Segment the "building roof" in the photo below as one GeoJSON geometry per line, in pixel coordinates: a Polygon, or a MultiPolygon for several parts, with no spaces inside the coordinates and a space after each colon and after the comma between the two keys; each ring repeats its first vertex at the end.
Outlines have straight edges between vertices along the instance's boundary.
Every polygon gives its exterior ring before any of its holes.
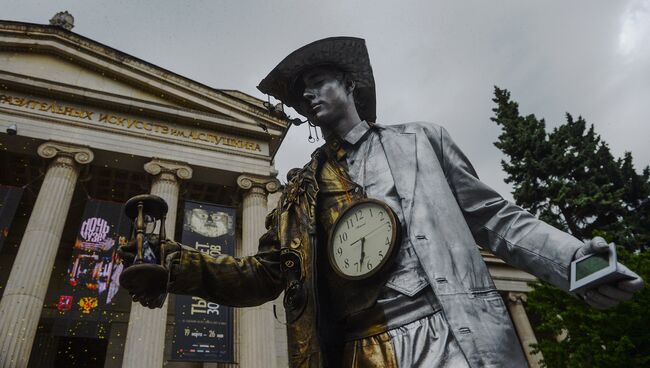
{"type": "MultiPolygon", "coordinates": [[[[237,131],[262,137],[266,134],[272,134],[271,156],[274,156],[290,125],[286,118],[276,113],[272,114],[260,99],[236,90],[224,90],[213,88],[63,28],[58,26],[0,20],[0,52],[12,51],[52,55],[65,62],[81,66],[113,80],[115,84],[120,83],[143,92],[136,96],[128,96],[135,101],[141,99],[142,104],[152,107],[159,105],[165,108],[205,117],[205,124],[232,131],[237,131]]],[[[16,83],[17,77],[25,77],[6,70],[0,70],[0,83],[16,83]]],[[[91,92],[110,93],[114,91],[94,90],[95,85],[91,84],[77,89],[90,91],[81,93],[89,96],[91,92]]],[[[38,90],[39,78],[31,76],[34,80],[30,87],[38,90]]],[[[59,80],[60,87],[64,88],[67,81],[59,80]]],[[[43,85],[43,91],[52,89],[43,85]]]]}

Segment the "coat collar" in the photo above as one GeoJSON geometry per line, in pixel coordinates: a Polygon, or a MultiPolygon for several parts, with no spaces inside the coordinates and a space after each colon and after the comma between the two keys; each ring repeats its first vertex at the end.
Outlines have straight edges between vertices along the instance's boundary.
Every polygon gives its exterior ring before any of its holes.
{"type": "Polygon", "coordinates": [[[417,169],[416,148],[416,137],[415,133],[408,133],[386,126],[375,124],[380,134],[380,141],[383,147],[394,181],[397,192],[400,198],[406,224],[410,225],[417,169]]]}

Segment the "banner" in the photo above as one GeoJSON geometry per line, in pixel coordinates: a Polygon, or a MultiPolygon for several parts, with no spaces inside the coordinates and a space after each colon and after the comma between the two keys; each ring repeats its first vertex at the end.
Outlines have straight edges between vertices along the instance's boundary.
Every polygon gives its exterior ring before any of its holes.
{"type": "MultiPolygon", "coordinates": [[[[231,308],[212,303],[197,297],[177,295],[175,303],[175,319],[174,334],[172,342],[172,361],[233,362],[233,320],[231,308]]],[[[181,243],[213,256],[221,254],[234,254],[235,232],[235,209],[204,203],[185,201],[183,228],[181,243]]]]}
{"type": "Polygon", "coordinates": [[[23,187],[17,187],[0,185],[0,250],[1,250],[5,240],[8,236],[10,230],[10,226],[12,222],[23,192],[23,187]]]}
{"type": "Polygon", "coordinates": [[[108,332],[107,323],[110,319],[110,313],[106,310],[112,305],[119,288],[119,276],[124,267],[116,252],[120,244],[126,244],[130,235],[131,223],[124,213],[122,203],[89,199],[86,204],[72,252],[72,259],[66,274],[66,280],[59,294],[57,307],[59,315],[54,324],[54,335],[96,338],[105,338],[108,332]]]}

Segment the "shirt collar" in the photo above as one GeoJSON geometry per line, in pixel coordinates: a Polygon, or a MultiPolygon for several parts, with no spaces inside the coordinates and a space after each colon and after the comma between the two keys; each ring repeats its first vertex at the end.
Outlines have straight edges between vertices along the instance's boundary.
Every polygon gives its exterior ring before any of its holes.
{"type": "Polygon", "coordinates": [[[326,144],[335,156],[337,160],[343,159],[347,154],[345,146],[350,149],[362,140],[369,133],[371,126],[366,121],[362,121],[354,127],[342,138],[340,138],[330,131],[323,130],[323,133],[326,140],[326,144]]]}
{"type": "Polygon", "coordinates": [[[354,145],[358,143],[370,129],[369,125],[366,121],[362,121],[352,128],[343,138],[343,140],[351,145],[354,145]]]}

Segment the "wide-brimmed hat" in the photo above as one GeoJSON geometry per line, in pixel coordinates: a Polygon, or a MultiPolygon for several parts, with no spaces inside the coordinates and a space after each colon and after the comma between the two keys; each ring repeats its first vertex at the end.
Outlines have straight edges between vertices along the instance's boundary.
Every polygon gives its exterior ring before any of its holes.
{"type": "Polygon", "coordinates": [[[351,37],[332,37],[316,41],[300,48],[287,56],[261,81],[257,87],[261,92],[272,96],[293,108],[301,114],[306,116],[305,112],[301,110],[300,105],[303,90],[298,90],[296,83],[304,72],[314,67],[323,66],[332,66],[345,72],[356,83],[354,95],[357,111],[361,119],[371,123],[376,121],[376,102],[374,78],[367,50],[364,39],[351,37]]]}

